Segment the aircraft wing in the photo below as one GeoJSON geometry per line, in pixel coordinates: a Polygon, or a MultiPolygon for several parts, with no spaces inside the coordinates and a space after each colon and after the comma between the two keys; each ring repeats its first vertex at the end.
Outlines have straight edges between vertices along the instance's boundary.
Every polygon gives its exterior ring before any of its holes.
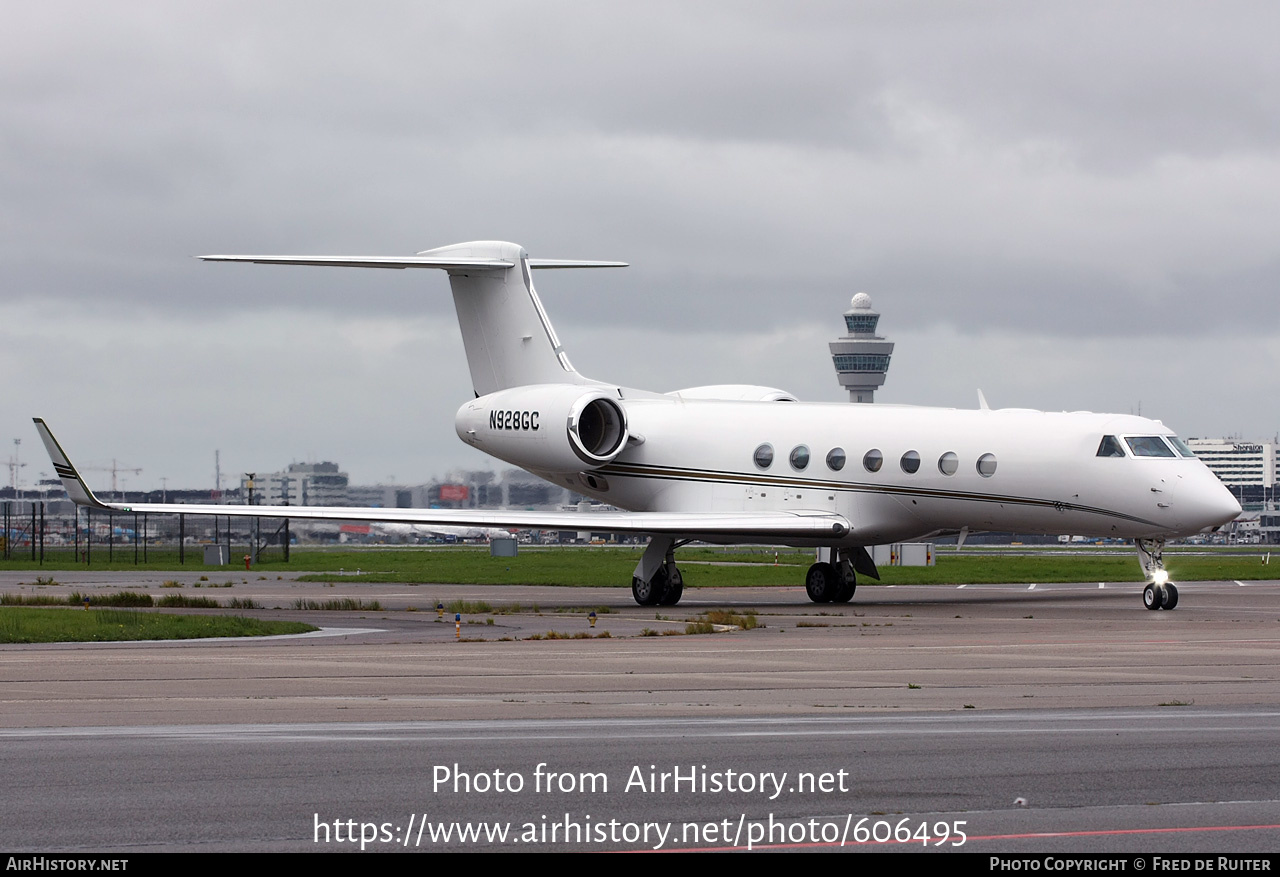
{"type": "Polygon", "coordinates": [[[663,535],[712,541],[756,541],[774,539],[840,539],[850,533],[851,525],[845,516],[823,511],[812,511],[709,514],[678,512],[587,512],[451,509],[408,509],[296,506],[106,503],[95,497],[43,420],[34,418],[35,425],[67,494],[76,504],[103,511],[132,514],[183,514],[421,524],[512,529],[580,530],[647,535],[663,535]]]}

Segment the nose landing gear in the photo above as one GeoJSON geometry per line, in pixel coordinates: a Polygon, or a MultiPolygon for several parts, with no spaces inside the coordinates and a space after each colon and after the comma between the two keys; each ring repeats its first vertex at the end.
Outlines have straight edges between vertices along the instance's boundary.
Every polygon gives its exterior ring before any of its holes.
{"type": "Polygon", "coordinates": [[[1164,566],[1162,554],[1164,545],[1164,539],[1136,539],[1135,544],[1138,554],[1139,561],[1148,582],[1143,591],[1143,604],[1148,610],[1173,609],[1178,605],[1178,591],[1175,585],[1168,580],[1168,574],[1164,566]]]}
{"type": "Polygon", "coordinates": [[[1158,584],[1150,583],[1145,586],[1143,593],[1144,606],[1149,610],[1170,609],[1176,608],[1178,601],[1178,592],[1176,586],[1172,583],[1158,584]]]}

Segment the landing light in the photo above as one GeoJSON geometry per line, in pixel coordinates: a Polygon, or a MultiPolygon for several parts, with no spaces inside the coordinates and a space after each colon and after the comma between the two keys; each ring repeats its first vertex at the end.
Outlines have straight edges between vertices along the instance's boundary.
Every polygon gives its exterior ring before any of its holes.
{"type": "Polygon", "coordinates": [[[1169,575],[1166,569],[1158,569],[1153,572],[1152,579],[1155,584],[1162,585],[1168,581],[1169,575]]]}

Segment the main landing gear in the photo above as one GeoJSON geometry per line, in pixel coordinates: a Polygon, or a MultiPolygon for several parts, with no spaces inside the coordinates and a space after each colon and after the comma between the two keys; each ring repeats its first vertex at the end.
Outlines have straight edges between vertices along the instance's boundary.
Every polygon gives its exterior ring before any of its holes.
{"type": "Polygon", "coordinates": [[[674,561],[675,540],[669,537],[653,537],[637,565],[632,580],[633,597],[640,606],[674,606],[680,601],[683,591],[683,578],[674,561]]]}
{"type": "Polygon", "coordinates": [[[1135,544],[1138,554],[1139,561],[1148,582],[1143,591],[1143,604],[1148,610],[1173,609],[1178,605],[1178,591],[1175,585],[1168,580],[1168,574],[1164,566],[1162,554],[1164,545],[1164,539],[1136,539],[1135,544]]]}
{"type": "MultiPolygon", "coordinates": [[[[856,592],[856,572],[879,580],[878,569],[865,547],[851,549],[819,548],[816,563],[809,567],[805,580],[807,594],[813,602],[848,603],[856,592]]],[[[632,587],[633,597],[640,606],[675,606],[683,594],[683,578],[674,561],[674,550],[690,541],[667,536],[655,536],[650,541],[633,574],[632,587]]]]}
{"type": "Polygon", "coordinates": [[[809,567],[805,582],[807,594],[810,600],[816,603],[830,602],[848,603],[856,592],[856,579],[853,559],[848,553],[833,549],[820,549],[818,562],[809,567]]]}

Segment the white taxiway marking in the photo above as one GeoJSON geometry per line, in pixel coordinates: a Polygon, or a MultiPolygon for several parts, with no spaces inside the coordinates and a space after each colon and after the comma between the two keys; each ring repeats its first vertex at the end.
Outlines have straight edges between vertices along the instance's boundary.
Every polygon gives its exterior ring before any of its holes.
{"type": "Polygon", "coordinates": [[[257,637],[252,639],[301,638],[312,638],[353,635],[360,635],[387,632],[383,629],[365,628],[321,628],[320,630],[301,634],[285,635],[266,637],[257,637]]]}

